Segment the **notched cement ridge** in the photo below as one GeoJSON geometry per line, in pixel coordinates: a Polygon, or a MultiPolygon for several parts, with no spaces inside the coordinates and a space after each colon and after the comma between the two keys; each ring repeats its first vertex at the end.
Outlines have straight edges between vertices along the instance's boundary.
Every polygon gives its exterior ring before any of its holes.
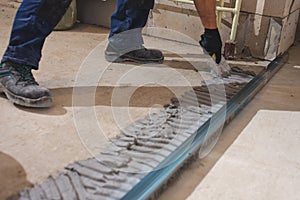
{"type": "Polygon", "coordinates": [[[193,88],[193,90],[184,93],[182,97],[177,99],[173,98],[170,104],[157,113],[153,113],[143,119],[139,120],[123,129],[117,137],[111,140],[109,144],[94,158],[75,162],[67,166],[65,172],[59,174],[55,177],[50,177],[41,184],[34,185],[32,188],[24,188],[15,199],[30,200],[48,199],[59,200],[64,199],[68,200],[73,199],[88,199],[92,200],[96,199],[113,200],[120,199],[125,195],[150,172],[156,169],[167,157],[190,137],[208,120],[217,112],[243,88],[251,81],[254,75],[252,72],[235,69],[235,74],[225,78],[220,82],[212,80],[205,85],[193,88]]]}

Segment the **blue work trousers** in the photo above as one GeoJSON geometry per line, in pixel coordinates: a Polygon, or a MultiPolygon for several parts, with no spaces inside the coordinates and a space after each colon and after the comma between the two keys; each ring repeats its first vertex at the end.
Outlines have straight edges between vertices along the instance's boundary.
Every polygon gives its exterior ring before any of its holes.
{"type": "MultiPolygon", "coordinates": [[[[144,42],[143,43],[142,32],[141,34],[142,29],[146,24],[148,18],[149,12],[152,7],[154,3],[154,0],[136,0],[135,2],[138,3],[144,1],[148,2],[145,4],[140,6],[134,5],[130,8],[126,5],[126,0],[118,0],[117,7],[116,11],[112,14],[111,19],[111,23],[109,39],[110,45],[117,49],[121,52],[129,52],[129,51],[141,48],[144,42]]],[[[127,1],[133,2],[133,0],[129,0],[127,1]]]]}
{"type": "MultiPolygon", "coordinates": [[[[34,69],[38,69],[39,62],[41,58],[42,47],[47,36],[51,33],[66,11],[72,0],[23,0],[16,14],[11,33],[9,44],[5,53],[4,53],[1,63],[9,61],[23,65],[31,66],[34,69]]],[[[140,9],[136,8],[132,9],[127,8],[126,4],[126,0],[118,0],[117,8],[111,18],[111,27],[110,38],[112,38],[111,42],[114,43],[122,42],[123,39],[129,39],[125,33],[125,37],[121,37],[117,39],[113,39],[114,35],[118,35],[122,32],[126,32],[131,29],[137,29],[138,31],[134,31],[138,36],[132,38],[136,39],[131,41],[131,44],[136,45],[141,45],[142,41],[142,37],[139,29],[143,28],[146,24],[150,9],[140,9]]]]}

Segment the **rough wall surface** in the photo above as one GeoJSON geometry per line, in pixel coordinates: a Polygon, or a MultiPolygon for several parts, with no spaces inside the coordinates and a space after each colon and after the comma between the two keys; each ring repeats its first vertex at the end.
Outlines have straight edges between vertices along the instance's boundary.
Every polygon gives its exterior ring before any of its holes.
{"type": "Polygon", "coordinates": [[[297,24],[296,38],[297,41],[300,41],[300,15],[299,13],[298,26],[297,24]]]}
{"type": "MultiPolygon", "coordinates": [[[[300,0],[243,0],[242,5],[241,12],[236,41],[237,41],[236,50],[236,54],[243,57],[248,56],[271,60],[288,49],[293,43],[295,38],[300,6],[300,0]]],[[[171,29],[178,31],[190,37],[195,40],[199,40],[199,35],[204,31],[194,6],[180,3],[175,3],[168,0],[161,0],[156,2],[156,5],[149,21],[148,26],[152,26],[171,29]]],[[[223,13],[221,31],[223,42],[229,39],[231,25],[233,16],[229,13],[223,13]]],[[[233,5],[234,2],[226,1],[227,5],[233,5]]],[[[175,38],[171,37],[171,39],[180,40],[180,38],[175,38]]]]}
{"type": "Polygon", "coordinates": [[[109,28],[110,26],[110,17],[113,12],[115,9],[117,2],[117,0],[110,0],[106,1],[98,0],[77,0],[78,18],[79,21],[83,23],[98,25],[109,28]]]}
{"type": "Polygon", "coordinates": [[[203,32],[203,28],[201,22],[194,5],[183,4],[181,3],[177,4],[168,0],[161,0],[156,2],[156,5],[151,13],[150,18],[148,22],[148,27],[157,27],[165,29],[169,29],[177,31],[190,37],[195,40],[199,40],[201,32],[203,32]]]}
{"type": "Polygon", "coordinates": [[[242,56],[251,56],[263,59],[271,60],[283,53],[294,43],[295,39],[297,26],[299,18],[300,0],[285,0],[287,1],[278,0],[272,1],[268,0],[258,1],[254,0],[252,1],[243,1],[242,6],[237,36],[238,45],[237,46],[236,53],[242,56]]]}
{"type": "MultiPolygon", "coordinates": [[[[237,41],[236,50],[236,54],[242,56],[249,56],[263,59],[272,60],[278,55],[286,51],[294,42],[299,17],[300,4],[300,0],[243,0],[236,41],[237,41]]],[[[173,2],[169,0],[156,0],[155,8],[151,11],[146,29],[144,31],[146,34],[183,42],[194,43],[198,41],[203,30],[203,28],[194,5],[173,2]],[[179,37],[178,31],[183,35],[179,37]]],[[[105,1],[93,0],[77,0],[78,6],[78,16],[79,20],[85,23],[101,25],[105,27],[109,27],[110,21],[110,16],[115,8],[116,0],[105,1]]],[[[229,13],[223,13],[221,29],[221,36],[224,42],[229,39],[231,25],[233,16],[229,13]]],[[[225,5],[234,5],[233,1],[227,0],[225,5]]]]}
{"type": "Polygon", "coordinates": [[[242,2],[242,6],[241,11],[255,14],[259,14],[267,16],[276,17],[280,17],[282,18],[287,16],[292,12],[300,8],[300,1],[298,0],[245,0],[243,1],[242,2]]]}

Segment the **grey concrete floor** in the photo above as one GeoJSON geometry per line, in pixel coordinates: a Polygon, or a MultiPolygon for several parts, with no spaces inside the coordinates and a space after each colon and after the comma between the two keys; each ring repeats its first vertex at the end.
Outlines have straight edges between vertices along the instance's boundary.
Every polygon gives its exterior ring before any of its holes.
{"type": "MultiPolygon", "coordinates": [[[[98,44],[106,41],[108,30],[92,26],[80,25],[69,31],[63,32],[56,32],[50,35],[46,42],[43,51],[43,58],[40,64],[40,70],[33,72],[39,83],[50,88],[54,99],[54,105],[50,110],[38,109],[34,110],[21,108],[13,105],[2,95],[0,99],[1,118],[0,129],[1,136],[0,145],[0,200],[33,183],[42,181],[51,174],[56,174],[58,170],[62,170],[68,163],[90,157],[91,153],[82,143],[77,133],[77,128],[73,118],[77,111],[85,114],[85,106],[77,106],[78,110],[72,110],[72,86],[74,86],[77,74],[83,61],[96,48],[94,52],[101,54],[97,48],[98,44]]],[[[236,118],[224,131],[214,151],[205,159],[196,161],[161,197],[161,199],[183,199],[189,195],[226,149],[234,140],[257,111],[262,108],[267,109],[299,110],[299,100],[300,88],[299,77],[300,69],[294,68],[293,65],[300,65],[298,57],[300,47],[299,43],[289,51],[290,60],[274,78],[236,118]]],[[[146,115],[149,111],[160,107],[165,103],[169,103],[172,92],[161,87],[155,89],[148,87],[143,87],[140,93],[135,94],[140,101],[133,101],[130,110],[131,119],[139,119],[146,115]],[[153,106],[153,102],[160,104],[153,106]]],[[[8,42],[11,25],[16,8],[15,4],[5,4],[6,0],[0,0],[0,53],[4,52],[8,42]]],[[[103,129],[107,132],[106,137],[112,137],[119,128],[114,123],[115,118],[110,114],[109,99],[100,98],[96,109],[97,117],[104,125],[103,129]]],[[[136,68],[132,65],[125,65],[121,67],[111,65],[101,82],[101,91],[97,94],[102,97],[111,95],[112,91],[111,87],[115,85],[117,75],[121,75],[136,68]]],[[[144,66],[134,74],[135,76],[159,74],[156,79],[164,81],[174,87],[177,83],[172,79],[163,80],[164,75],[171,75],[169,70],[160,66],[152,67],[144,66]]],[[[166,62],[179,72],[193,81],[199,79],[189,65],[183,67],[180,62],[171,60],[173,55],[169,55],[166,62]]],[[[160,40],[146,38],[146,42],[154,46],[160,44],[160,40]]],[[[139,84],[138,79],[130,78],[135,81],[129,83],[125,81],[123,86],[127,86],[139,84]]],[[[179,45],[165,41],[167,45],[172,45],[171,48],[180,50],[179,45]]],[[[99,62],[90,56],[92,63],[99,62]]],[[[87,82],[84,86],[88,87],[91,83],[87,82]]],[[[95,138],[86,138],[90,141],[95,138]]]]}
{"type": "MultiPolygon", "coordinates": [[[[184,45],[183,44],[151,37],[144,37],[147,46],[165,50],[165,61],[163,65],[153,65],[111,64],[105,61],[103,52],[107,42],[108,30],[101,28],[81,24],[68,31],[54,32],[47,38],[43,50],[43,55],[39,70],[33,72],[39,84],[50,89],[53,99],[53,107],[49,109],[30,109],[13,105],[1,93],[0,100],[1,118],[0,129],[1,136],[0,145],[1,158],[0,162],[5,164],[1,165],[0,181],[0,200],[32,183],[40,183],[50,175],[55,175],[70,163],[91,157],[112,137],[119,133],[120,129],[135,120],[139,119],[169,103],[172,97],[181,95],[184,90],[189,90],[193,86],[199,85],[204,76],[209,79],[209,74],[199,74],[190,63],[198,63],[202,66],[203,59],[198,57],[202,51],[199,45],[184,45]],[[79,92],[79,103],[74,106],[74,89],[79,92]],[[124,98],[124,92],[134,90],[134,94],[129,99],[124,98]],[[112,96],[117,94],[115,89],[117,85],[122,96],[112,96]],[[118,106],[111,106],[115,102],[118,106]],[[193,60],[187,63],[187,59],[193,60]],[[182,58],[178,55],[187,56],[182,58]]],[[[2,55],[8,43],[11,27],[18,4],[12,1],[0,0],[0,50],[2,55]]]]}
{"type": "MultiPolygon", "coordinates": [[[[50,109],[27,110],[9,103],[3,94],[0,95],[0,104],[1,114],[0,131],[1,135],[0,146],[0,199],[4,199],[10,195],[34,182],[38,182],[43,180],[51,174],[55,174],[59,170],[63,170],[66,165],[74,160],[78,160],[90,157],[90,154],[82,144],[80,139],[76,133],[76,128],[73,122],[72,113],[69,106],[64,107],[64,105],[70,105],[72,100],[71,95],[72,89],[68,89],[74,82],[75,76],[81,63],[92,50],[101,42],[107,39],[108,30],[104,29],[83,26],[79,26],[68,32],[57,32],[49,36],[45,44],[43,51],[43,58],[40,64],[40,70],[34,73],[37,80],[41,85],[49,85],[49,88],[61,88],[52,92],[54,99],[54,106],[50,109]],[[85,32],[84,36],[78,32],[85,32]],[[59,73],[52,73],[55,71],[59,73]]],[[[0,0],[0,51],[2,56],[8,43],[11,27],[16,10],[17,3],[7,4],[8,1],[0,0]]]]}

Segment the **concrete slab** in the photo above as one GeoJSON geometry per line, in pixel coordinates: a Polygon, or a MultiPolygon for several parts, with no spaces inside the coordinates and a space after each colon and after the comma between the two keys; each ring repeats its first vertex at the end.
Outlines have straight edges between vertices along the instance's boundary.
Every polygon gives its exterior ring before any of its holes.
{"type": "Polygon", "coordinates": [[[210,199],[299,199],[300,169],[299,170],[300,160],[299,146],[300,136],[300,125],[299,127],[300,112],[272,111],[260,110],[249,124],[222,157],[211,170],[191,195],[187,199],[189,200],[210,199]]]}

